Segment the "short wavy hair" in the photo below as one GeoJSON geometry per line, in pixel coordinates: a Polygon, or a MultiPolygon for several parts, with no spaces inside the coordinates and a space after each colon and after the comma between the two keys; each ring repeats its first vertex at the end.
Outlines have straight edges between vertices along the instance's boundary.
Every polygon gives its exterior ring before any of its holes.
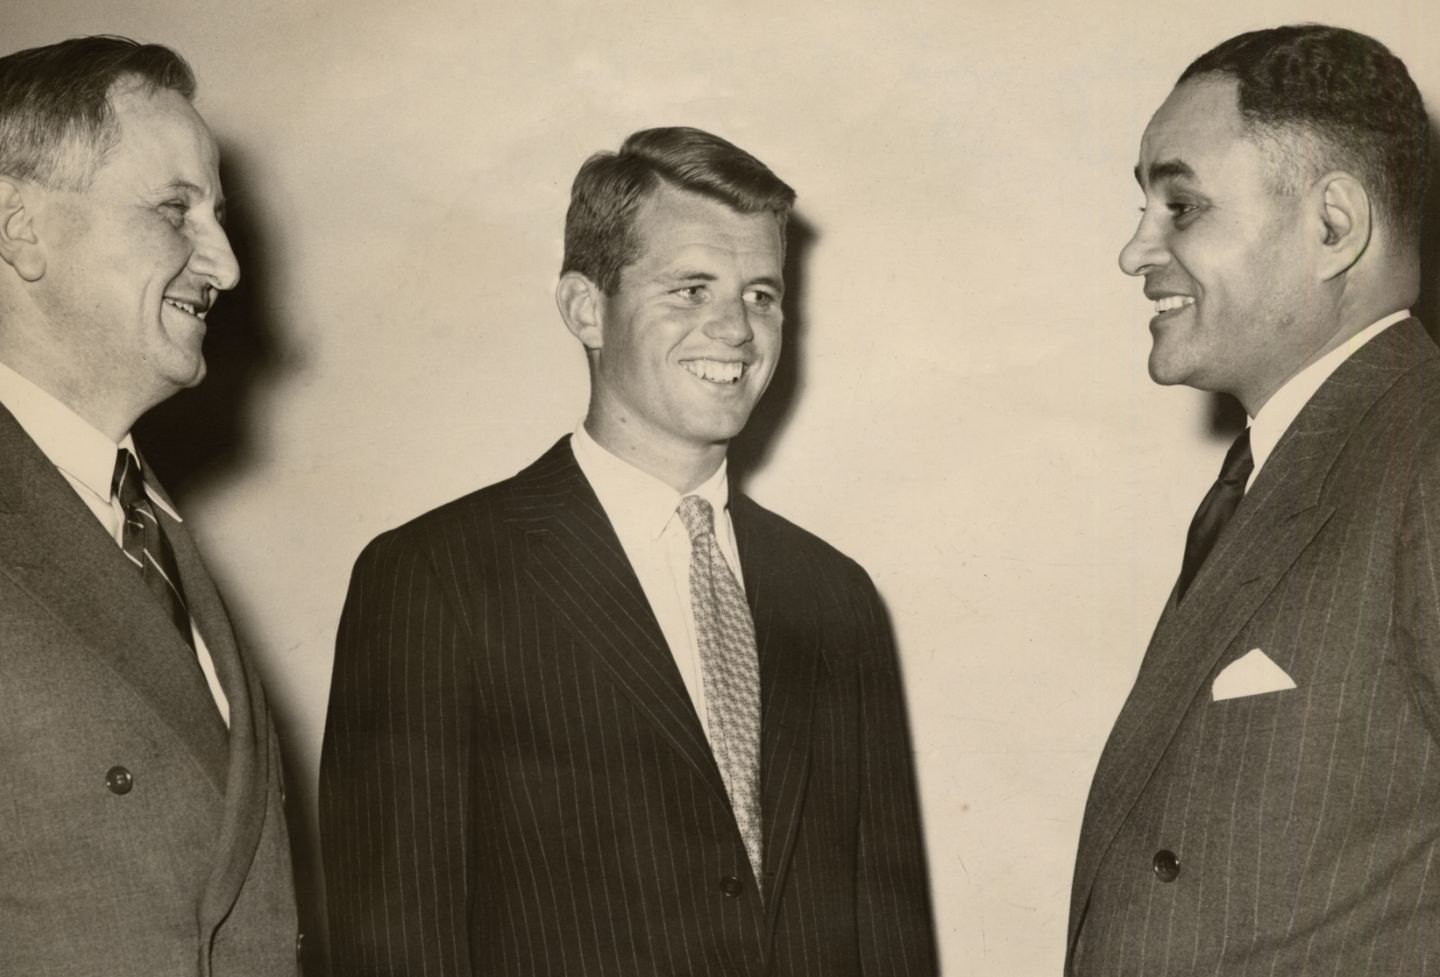
{"type": "Polygon", "coordinates": [[[783,239],[786,223],[795,200],[795,192],[758,159],[718,136],[688,126],[644,129],[629,136],[617,152],[594,153],[582,166],[573,183],[565,227],[562,274],[573,271],[583,274],[609,296],[618,288],[624,267],[638,260],[641,244],[635,232],[635,216],[641,203],[662,184],[709,197],[743,213],[774,213],[783,239]]]}
{"type": "Polygon", "coordinates": [[[81,190],[87,187],[97,167],[119,139],[110,96],[117,83],[133,80],[151,91],[172,90],[191,100],[197,84],[190,66],[180,55],[165,46],[141,43],[119,36],[98,35],[74,38],[50,45],[24,50],[0,58],[0,174],[57,189],[81,190]]]}
{"type": "Polygon", "coordinates": [[[1301,24],[1248,32],[1227,40],[1191,63],[1176,83],[1215,73],[1238,81],[1238,109],[1254,137],[1269,148],[1281,182],[1289,183],[1333,169],[1343,169],[1361,179],[1376,201],[1381,220],[1400,241],[1415,245],[1419,240],[1428,180],[1430,141],[1428,118],[1419,92],[1402,61],[1375,39],[1356,32],[1327,25],[1301,24]]]}

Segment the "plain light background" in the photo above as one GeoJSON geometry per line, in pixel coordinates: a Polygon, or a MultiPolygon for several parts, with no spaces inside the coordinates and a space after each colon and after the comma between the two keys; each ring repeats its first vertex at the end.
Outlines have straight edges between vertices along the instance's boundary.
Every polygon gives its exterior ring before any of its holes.
{"type": "Polygon", "coordinates": [[[1146,379],[1149,304],[1115,264],[1141,203],[1131,174],[1143,125],[1191,58],[1238,31],[1305,19],[1371,32],[1404,58],[1432,105],[1440,104],[1439,9],[1431,0],[976,2],[464,2],[107,0],[2,1],[6,52],[82,33],[112,32],[173,45],[193,63],[201,82],[198,105],[222,144],[235,244],[246,278],[212,318],[212,379],[152,420],[156,455],[265,675],[288,746],[302,894],[313,927],[319,909],[312,812],[335,629],[353,559],[371,536],[443,501],[516,472],[577,423],[587,397],[583,360],[552,300],[570,179],[586,156],[645,126],[690,123],[750,149],[797,189],[803,223],[787,335],[789,366],[762,421],[769,439],[748,445],[750,494],[851,554],[870,570],[891,612],[906,673],[944,974],[1012,977],[1060,972],[1075,843],[1090,775],[1180,562],[1184,531],[1223,454],[1206,397],[1146,379]]]}

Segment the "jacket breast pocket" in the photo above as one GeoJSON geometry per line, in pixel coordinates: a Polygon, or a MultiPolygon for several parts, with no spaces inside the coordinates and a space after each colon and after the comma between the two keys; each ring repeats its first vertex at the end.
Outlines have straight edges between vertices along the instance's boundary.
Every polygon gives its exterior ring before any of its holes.
{"type": "Polygon", "coordinates": [[[1345,725],[1355,717],[1355,705],[1368,693],[1362,681],[1347,682],[1342,680],[1309,684],[1290,689],[1273,691],[1227,699],[1210,703],[1211,716],[1233,733],[1242,731],[1251,734],[1285,731],[1308,734],[1345,725]]]}

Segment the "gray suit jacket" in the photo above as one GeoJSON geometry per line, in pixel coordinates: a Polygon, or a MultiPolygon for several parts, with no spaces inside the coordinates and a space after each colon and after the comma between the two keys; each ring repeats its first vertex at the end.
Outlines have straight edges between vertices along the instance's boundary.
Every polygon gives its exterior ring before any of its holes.
{"type": "Polygon", "coordinates": [[[275,736],[259,682],[240,657],[225,609],[187,531],[163,515],[192,615],[213,657],[231,712],[228,734],[185,643],[103,527],[9,413],[0,408],[0,784],[0,974],[30,977],[264,977],[295,974],[295,910],[275,736]]]}
{"type": "Polygon", "coordinates": [[[1068,975],[1412,975],[1440,965],[1440,583],[1440,353],[1414,319],[1386,330],[1346,361],[1317,392],[1283,436],[1179,607],[1170,598],[1096,771],[1079,844],[1070,915],[1068,975]],[[1225,667],[1258,647],[1295,681],[1294,690],[1212,701],[1212,682],[1225,667]]]}

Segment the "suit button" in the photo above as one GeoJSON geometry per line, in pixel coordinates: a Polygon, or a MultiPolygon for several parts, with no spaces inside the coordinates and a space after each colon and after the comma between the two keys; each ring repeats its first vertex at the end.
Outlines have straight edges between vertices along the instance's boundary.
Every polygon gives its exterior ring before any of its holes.
{"type": "Polygon", "coordinates": [[[744,890],[744,883],[737,877],[732,875],[723,877],[720,881],[720,890],[726,897],[735,898],[741,895],[744,890]]]}
{"type": "Polygon", "coordinates": [[[108,770],[106,776],[106,785],[111,792],[117,795],[126,795],[132,790],[134,781],[131,772],[123,766],[116,765],[108,770]]]}
{"type": "Polygon", "coordinates": [[[1178,876],[1180,872],[1180,863],[1178,857],[1171,851],[1162,849],[1155,854],[1152,861],[1155,874],[1161,881],[1166,883],[1173,882],[1178,876]]]}

